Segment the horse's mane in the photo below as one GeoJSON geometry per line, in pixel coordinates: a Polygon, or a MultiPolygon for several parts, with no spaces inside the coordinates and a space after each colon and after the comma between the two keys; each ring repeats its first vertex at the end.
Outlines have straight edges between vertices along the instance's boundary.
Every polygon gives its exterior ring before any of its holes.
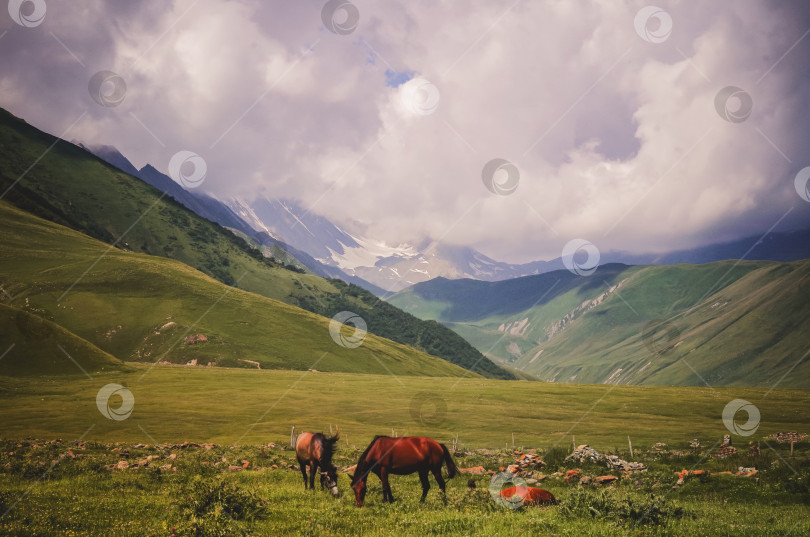
{"type": "Polygon", "coordinates": [[[323,448],[320,461],[319,461],[321,468],[330,468],[333,466],[332,459],[336,449],[336,445],[339,438],[339,433],[331,437],[327,437],[321,433],[317,433],[322,439],[322,444],[323,448]]]}
{"type": "MultiPolygon", "coordinates": [[[[376,444],[377,440],[384,437],[384,435],[376,435],[361,455],[359,459],[355,469],[354,476],[362,476],[365,472],[368,465],[366,459],[368,454],[372,447],[376,444]]],[[[356,479],[352,478],[352,485],[356,484],[356,479]]]]}

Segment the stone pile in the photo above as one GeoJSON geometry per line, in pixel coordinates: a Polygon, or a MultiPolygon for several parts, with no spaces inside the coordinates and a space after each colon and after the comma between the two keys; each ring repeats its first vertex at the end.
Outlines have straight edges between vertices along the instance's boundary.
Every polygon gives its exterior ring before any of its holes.
{"type": "Polygon", "coordinates": [[[566,457],[565,462],[591,462],[599,464],[604,463],[610,468],[621,471],[624,474],[647,471],[647,467],[642,463],[626,461],[615,455],[608,455],[602,454],[587,445],[579,445],[576,450],[566,457]]]}
{"type": "Polygon", "coordinates": [[[515,463],[508,466],[505,471],[515,474],[527,473],[531,469],[539,469],[546,465],[536,454],[521,454],[515,461],[515,463]]]}
{"type": "Polygon", "coordinates": [[[782,443],[789,443],[791,442],[796,443],[802,440],[808,436],[797,432],[778,432],[775,436],[777,442],[782,443]]]}
{"type": "Polygon", "coordinates": [[[599,463],[604,462],[605,456],[587,445],[580,445],[570,454],[566,457],[565,462],[585,462],[587,461],[595,463],[599,463]]]}
{"type": "Polygon", "coordinates": [[[728,434],[724,436],[724,442],[719,449],[718,454],[714,457],[724,458],[732,456],[737,453],[737,449],[731,445],[731,438],[728,434]]]}

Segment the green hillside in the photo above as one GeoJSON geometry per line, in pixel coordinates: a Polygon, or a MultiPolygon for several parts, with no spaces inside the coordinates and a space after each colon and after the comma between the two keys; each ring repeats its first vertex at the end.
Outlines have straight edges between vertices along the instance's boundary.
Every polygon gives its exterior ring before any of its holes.
{"type": "MultiPolygon", "coordinates": [[[[27,375],[79,373],[83,370],[88,373],[97,373],[105,371],[124,371],[128,369],[121,361],[60,326],[31,312],[7,306],[0,303],[0,340],[5,347],[0,352],[4,353],[0,362],[0,374],[11,375],[27,375]]],[[[29,306],[25,308],[36,312],[35,308],[29,306]]]]}
{"type": "Polygon", "coordinates": [[[591,277],[577,277],[566,270],[500,282],[488,282],[436,280],[414,286],[394,296],[390,303],[426,318],[436,319],[446,324],[491,358],[551,381],[569,382],[694,385],[740,385],[771,386],[785,376],[779,386],[802,388],[810,387],[810,360],[801,360],[810,347],[810,260],[791,263],[727,261],[698,265],[644,266],[604,265],[591,277]]]}
{"type": "MultiPolygon", "coordinates": [[[[81,148],[38,130],[4,110],[0,110],[0,191],[5,193],[3,199],[33,214],[76,230],[123,250],[154,255],[178,260],[225,284],[298,306],[329,318],[346,309],[363,316],[370,332],[429,353],[489,377],[514,378],[512,374],[492,363],[466,342],[442,325],[424,322],[379,301],[375,296],[355,286],[348,286],[339,280],[328,280],[312,274],[301,273],[288,257],[281,263],[271,260],[230,231],[197,215],[148,184],[113,167],[81,148]]],[[[68,285],[54,298],[61,302],[70,298],[74,291],[68,285]]],[[[91,259],[82,269],[88,269],[92,263],[91,259]]]]}
{"type": "Polygon", "coordinates": [[[179,262],[163,258],[113,249],[103,257],[108,245],[0,202],[0,283],[3,287],[2,304],[3,341],[19,342],[0,364],[0,374],[79,372],[55,345],[60,344],[79,362],[93,369],[120,364],[112,355],[123,361],[187,363],[196,360],[197,366],[213,362],[221,366],[286,369],[335,371],[405,375],[458,376],[470,373],[446,361],[369,333],[361,347],[352,349],[337,345],[328,332],[328,319],[272,299],[224,285],[179,262]],[[71,292],[58,302],[58,298],[78,280],[71,292]]]}

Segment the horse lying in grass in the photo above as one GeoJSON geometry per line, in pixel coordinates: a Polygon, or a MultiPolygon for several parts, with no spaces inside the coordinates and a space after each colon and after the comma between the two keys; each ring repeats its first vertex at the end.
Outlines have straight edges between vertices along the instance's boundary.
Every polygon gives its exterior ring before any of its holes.
{"type": "Polygon", "coordinates": [[[317,470],[320,474],[321,489],[327,488],[333,496],[337,497],[339,493],[337,486],[337,470],[332,461],[333,456],[339,435],[328,438],[321,433],[302,432],[296,439],[296,455],[303,477],[305,489],[307,489],[307,466],[310,470],[309,481],[309,488],[314,490],[314,478],[317,470]]]}
{"type": "Polygon", "coordinates": [[[512,502],[518,501],[523,505],[556,505],[558,502],[551,492],[541,488],[524,486],[514,486],[501,490],[499,493],[501,497],[512,502]]]}
{"type": "Polygon", "coordinates": [[[394,500],[388,479],[390,474],[405,475],[418,472],[423,490],[420,502],[424,502],[429,489],[428,473],[432,473],[441,490],[442,498],[446,503],[445,481],[441,474],[442,465],[446,462],[449,479],[456,475],[457,469],[446,446],[426,437],[404,437],[394,438],[386,436],[376,436],[359,458],[351,483],[356,497],[356,507],[362,507],[366,495],[368,474],[373,472],[381,479],[384,502],[393,502],[394,500]]]}

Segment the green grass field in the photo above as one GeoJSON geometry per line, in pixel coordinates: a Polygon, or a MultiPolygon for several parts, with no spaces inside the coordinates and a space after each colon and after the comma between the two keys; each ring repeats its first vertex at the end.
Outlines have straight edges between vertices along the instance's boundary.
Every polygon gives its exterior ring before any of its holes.
{"type": "Polygon", "coordinates": [[[0,442],[0,507],[13,509],[0,521],[0,535],[172,535],[223,535],[393,535],[511,535],[531,532],[558,535],[752,535],[800,535],[810,531],[810,466],[807,440],[799,444],[794,458],[789,460],[788,447],[769,438],[775,431],[807,430],[810,419],[810,395],[802,391],[729,388],[724,389],[552,384],[529,382],[280,371],[136,366],[131,371],[94,374],[0,379],[0,423],[5,441],[0,442]],[[649,471],[606,487],[568,485],[556,478],[540,483],[560,500],[559,506],[506,509],[490,499],[487,476],[475,477],[478,489],[468,492],[466,475],[449,481],[447,506],[440,502],[435,482],[424,506],[418,503],[420,489],[416,476],[391,478],[397,504],[382,505],[379,481],[373,476],[365,508],[355,509],[345,473],[339,480],[343,496],[335,501],[319,491],[303,491],[299,472],[287,468],[295,455],[286,448],[291,430],[328,430],[330,424],[341,429],[337,465],[347,468],[375,434],[428,435],[448,444],[458,433],[460,450],[471,454],[455,456],[459,467],[483,465],[495,471],[512,461],[511,433],[518,448],[535,449],[547,461],[546,473],[577,467],[592,476],[610,472],[605,467],[561,462],[573,440],[628,458],[627,435],[649,471]],[[729,459],[713,459],[711,450],[727,431],[720,418],[724,405],[733,398],[745,398],[759,407],[763,421],[753,437],[733,437],[741,453],[729,459]],[[115,421],[102,417],[95,404],[99,388],[112,381],[127,386],[134,396],[134,410],[127,420],[115,421]],[[761,479],[719,475],[690,481],[673,491],[676,470],[694,468],[716,471],[736,470],[738,466],[758,466],[761,479]],[[156,462],[141,470],[111,471],[104,467],[122,460],[122,449],[128,449],[130,463],[154,454],[156,462]],[[214,450],[154,447],[186,441],[218,443],[214,450]],[[210,466],[224,457],[232,464],[250,460],[250,469],[234,473],[210,466]],[[703,451],[697,455],[683,453],[695,436],[703,442],[703,451]],[[747,454],[748,441],[761,442],[762,454],[754,458],[747,454]],[[665,442],[673,452],[668,455],[649,450],[655,442],[665,442]],[[62,444],[46,445],[26,438],[63,438],[62,444]],[[216,495],[217,502],[201,506],[197,498],[207,493],[216,495]],[[178,467],[176,472],[158,470],[166,462],[178,467]],[[79,458],[59,458],[69,450],[79,458]],[[176,460],[165,459],[172,452],[179,454],[176,460]]]}
{"type": "Polygon", "coordinates": [[[726,404],[733,399],[746,399],[761,409],[761,425],[754,438],[787,430],[805,430],[810,422],[810,395],[805,391],[746,388],[701,388],[556,384],[516,381],[312,372],[232,369],[131,365],[131,371],[94,374],[92,379],[79,375],[54,377],[2,378],[0,385],[3,436],[8,438],[41,437],[78,438],[92,425],[90,438],[102,441],[150,442],[147,433],[158,442],[209,441],[220,443],[254,443],[283,440],[294,424],[299,430],[326,429],[330,424],[339,426],[349,444],[361,447],[376,434],[390,433],[392,428],[400,435],[428,435],[446,442],[457,434],[461,445],[477,448],[502,448],[514,432],[516,445],[525,447],[570,446],[574,434],[577,443],[587,443],[605,450],[627,445],[627,436],[645,446],[660,441],[682,446],[695,437],[711,444],[727,432],[720,417],[726,404]],[[96,394],[102,386],[114,382],[128,387],[135,397],[135,408],[129,419],[119,422],[107,420],[96,409],[96,394]]]}

